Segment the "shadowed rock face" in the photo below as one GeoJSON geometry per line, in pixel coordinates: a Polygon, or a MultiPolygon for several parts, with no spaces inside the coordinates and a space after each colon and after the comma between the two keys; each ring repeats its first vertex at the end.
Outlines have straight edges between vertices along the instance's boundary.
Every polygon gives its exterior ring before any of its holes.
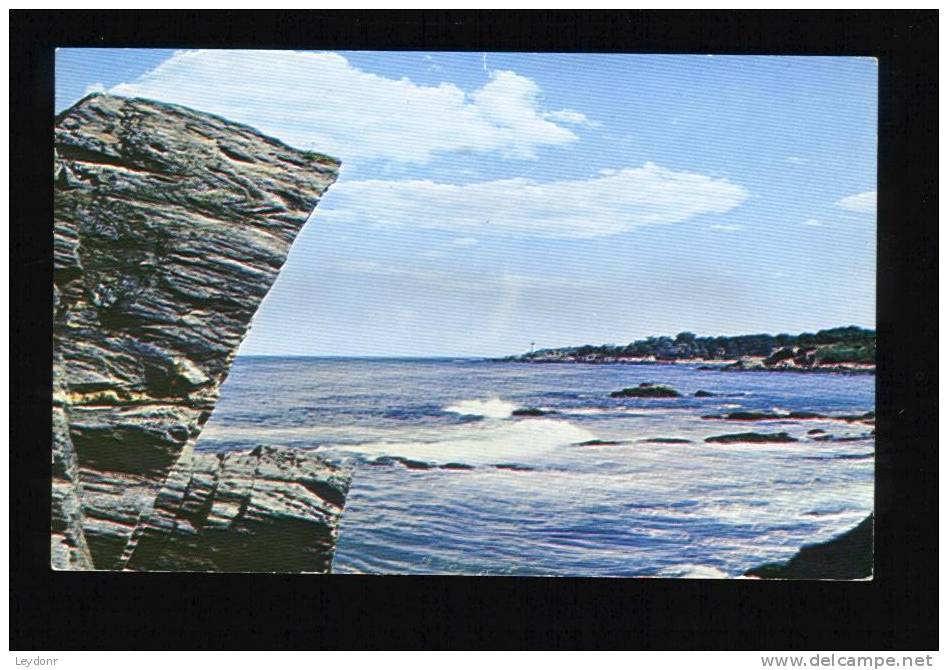
{"type": "Polygon", "coordinates": [[[283,572],[329,572],[337,538],[336,529],[349,484],[349,474],[331,466],[309,451],[258,447],[250,452],[233,452],[224,454],[196,453],[187,467],[177,468],[165,483],[155,502],[153,513],[141,523],[126,551],[125,567],[132,570],[159,570],[283,572]]]}
{"type": "Polygon", "coordinates": [[[872,577],[873,561],[874,518],[871,514],[856,527],[824,543],[805,546],[788,562],[767,564],[752,569],[744,574],[752,577],[776,579],[828,579],[847,580],[864,579],[872,577]]]}
{"type": "MultiPolygon", "coordinates": [[[[149,536],[156,498],[163,516],[175,481],[217,472],[218,479],[234,476],[260,482],[287,482],[298,474],[308,481],[342,482],[339,472],[310,455],[296,457],[301,462],[291,467],[273,451],[224,458],[194,456],[193,446],[215,403],[235,353],[258,306],[275,279],[296,236],[320,198],[337,177],[338,163],[326,156],[295,150],[250,128],[177,106],[105,96],[90,96],[57,117],[55,133],[54,392],[52,563],[57,568],[123,569],[133,557],[137,566],[164,564],[150,548],[151,563],[137,558],[136,541],[149,536]],[[262,474],[272,468],[283,474],[262,474]]],[[[264,500],[255,488],[241,522],[251,525],[271,512],[278,518],[296,518],[264,500]]],[[[333,518],[319,511],[310,524],[322,528],[333,518]]],[[[330,485],[325,494],[335,501],[346,491],[330,485]]],[[[182,497],[186,507],[198,493],[196,488],[182,497]]],[[[171,532],[174,546],[186,532],[171,532]]],[[[222,505],[216,492],[208,498],[222,505]]]]}

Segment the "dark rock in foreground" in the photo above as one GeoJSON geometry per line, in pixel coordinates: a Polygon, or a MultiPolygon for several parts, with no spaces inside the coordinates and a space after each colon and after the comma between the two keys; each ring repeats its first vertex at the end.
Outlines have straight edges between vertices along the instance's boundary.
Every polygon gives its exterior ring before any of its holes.
{"type": "Polygon", "coordinates": [[[712,443],[782,443],[797,442],[798,440],[785,432],[775,433],[766,433],[746,432],[748,433],[730,434],[709,437],[705,439],[705,442],[712,443]]]}
{"type": "MultiPolygon", "coordinates": [[[[97,95],[85,98],[56,118],[54,172],[53,456],[51,562],[55,569],[123,569],[136,552],[134,540],[159,521],[156,500],[177,477],[206,468],[203,456],[193,456],[194,445],[217,400],[219,390],[252,317],[282,267],[292,243],[323,193],[337,177],[338,162],[318,154],[299,151],[247,127],[174,105],[97,95]]],[[[268,454],[260,467],[276,464],[268,454]]],[[[286,481],[286,496],[297,485],[286,481]]]]}
{"type": "Polygon", "coordinates": [[[188,467],[176,469],[166,481],[155,502],[153,511],[138,528],[126,550],[125,567],[130,570],[213,571],[218,572],[329,572],[338,534],[337,524],[343,508],[350,481],[349,473],[326,463],[309,450],[259,447],[251,451],[194,454],[188,467]]]}
{"type": "Polygon", "coordinates": [[[576,442],[576,446],[617,446],[623,443],[622,442],[616,441],[612,441],[596,439],[592,439],[577,443],[576,442]]]}
{"type": "Polygon", "coordinates": [[[656,438],[648,438],[641,441],[644,442],[649,443],[668,444],[682,444],[691,443],[691,440],[683,438],[654,437],[656,438]]]}
{"type": "Polygon", "coordinates": [[[642,383],[637,387],[630,387],[610,393],[610,397],[626,397],[649,398],[674,398],[681,397],[681,393],[674,389],[669,387],[650,383],[642,383]]]}
{"type": "Polygon", "coordinates": [[[871,514],[853,529],[824,543],[805,546],[787,563],[773,563],[760,566],[747,571],[745,576],[773,579],[830,579],[847,580],[866,579],[872,576],[873,562],[874,516],[871,514]]]}

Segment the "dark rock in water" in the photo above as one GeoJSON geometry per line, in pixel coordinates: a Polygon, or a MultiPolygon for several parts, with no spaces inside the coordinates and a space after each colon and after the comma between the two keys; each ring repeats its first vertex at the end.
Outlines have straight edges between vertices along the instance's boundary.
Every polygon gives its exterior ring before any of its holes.
{"type": "Polygon", "coordinates": [[[867,518],[854,528],[824,543],[804,546],[788,563],[773,563],[760,566],[747,571],[745,576],[773,579],[828,579],[847,580],[866,579],[872,576],[873,563],[874,517],[871,513],[867,518]]]}
{"type": "Polygon", "coordinates": [[[875,424],[875,411],[870,411],[860,415],[845,415],[834,417],[830,417],[832,418],[852,423],[853,422],[860,422],[870,424],[875,424]]]}
{"type": "Polygon", "coordinates": [[[815,420],[826,419],[829,418],[825,415],[813,412],[797,411],[792,411],[787,416],[787,418],[795,420],[815,420]]]}
{"type": "Polygon", "coordinates": [[[519,408],[511,412],[512,416],[542,416],[556,413],[554,410],[544,410],[536,408],[519,408]]]}
{"type": "Polygon", "coordinates": [[[731,434],[709,437],[705,439],[705,442],[712,443],[780,443],[797,442],[798,440],[785,432],[764,434],[766,433],[746,432],[748,433],[731,434]]]}
{"type": "Polygon", "coordinates": [[[761,412],[731,412],[721,417],[726,420],[748,421],[771,420],[785,418],[781,415],[761,412]]]}
{"type": "MultiPolygon", "coordinates": [[[[220,387],[253,315],[283,265],[292,242],[326,189],[336,179],[339,163],[319,154],[295,150],[246,126],[174,105],[97,95],[82,100],[56,118],[54,167],[55,224],[54,230],[52,566],[57,569],[123,569],[136,550],[132,540],[150,526],[158,497],[175,478],[206,468],[205,457],[193,455],[195,443],[217,400],[220,387]]],[[[327,563],[312,551],[312,568],[317,571],[327,563]]],[[[266,454],[260,467],[268,467],[274,456],[266,454]]]]}
{"type": "Polygon", "coordinates": [[[867,452],[869,453],[851,454],[844,454],[821,456],[807,456],[801,457],[805,460],[827,461],[828,460],[863,460],[875,457],[874,456],[874,452],[867,452]]]}
{"type": "Polygon", "coordinates": [[[737,421],[759,421],[787,419],[788,415],[764,412],[742,411],[727,413],[723,415],[705,415],[700,418],[704,419],[713,420],[715,419],[737,421]]]}
{"type": "Polygon", "coordinates": [[[650,383],[642,383],[637,387],[630,387],[610,393],[610,397],[624,397],[655,398],[681,397],[681,394],[675,389],[665,386],[657,385],[650,383]]]}
{"type": "Polygon", "coordinates": [[[440,466],[441,469],[458,470],[470,470],[474,469],[474,466],[468,464],[458,463],[447,463],[440,466]]]}
{"type": "Polygon", "coordinates": [[[704,390],[699,390],[694,393],[694,397],[704,398],[711,397],[716,397],[717,394],[704,390]]]}
{"type": "Polygon", "coordinates": [[[350,481],[349,473],[329,465],[311,451],[268,447],[253,450],[215,454],[196,452],[186,468],[178,468],[168,477],[155,501],[153,510],[138,526],[123,556],[125,569],[242,572],[329,572],[337,538],[337,524],[344,505],[350,481]]]}
{"type": "Polygon", "coordinates": [[[434,467],[431,463],[400,457],[394,457],[394,460],[400,463],[406,468],[416,470],[428,470],[434,467]]]}
{"type": "Polygon", "coordinates": [[[617,446],[623,443],[616,441],[611,441],[596,439],[592,439],[582,442],[576,443],[576,446],[617,446]]]}
{"type": "Polygon", "coordinates": [[[691,443],[692,440],[681,438],[654,437],[656,438],[648,438],[640,441],[648,443],[671,444],[680,444],[691,443]]]}
{"type": "Polygon", "coordinates": [[[829,434],[824,434],[822,435],[814,436],[813,440],[817,441],[840,442],[847,442],[862,441],[872,439],[873,436],[869,434],[865,434],[856,436],[836,436],[829,434]]]}
{"type": "Polygon", "coordinates": [[[493,466],[497,469],[516,471],[532,471],[535,469],[530,467],[516,464],[508,464],[496,464],[493,466]]]}
{"type": "Polygon", "coordinates": [[[826,432],[825,430],[821,429],[812,429],[808,431],[807,432],[808,435],[816,435],[825,434],[826,432]]]}
{"type": "Polygon", "coordinates": [[[871,412],[867,415],[828,415],[814,412],[802,411],[793,411],[785,413],[748,411],[729,412],[723,415],[704,415],[701,419],[715,419],[743,421],[800,420],[840,420],[850,422],[860,421],[865,422],[871,421],[870,415],[875,416],[871,412]]]}
{"type": "Polygon", "coordinates": [[[437,467],[448,469],[473,469],[472,466],[456,463],[449,463],[442,466],[437,466],[431,463],[411,459],[399,456],[380,456],[372,461],[370,465],[377,466],[388,466],[401,465],[408,469],[419,470],[428,470],[437,467]]]}

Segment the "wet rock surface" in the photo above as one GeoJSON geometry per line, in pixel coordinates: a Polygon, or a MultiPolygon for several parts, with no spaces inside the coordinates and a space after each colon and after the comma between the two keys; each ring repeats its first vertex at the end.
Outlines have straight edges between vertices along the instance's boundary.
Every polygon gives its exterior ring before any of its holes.
{"type": "Polygon", "coordinates": [[[322,155],[295,150],[248,127],[181,107],[142,100],[96,95],[85,98],[56,118],[54,171],[55,213],[54,244],[54,391],[52,563],[58,569],[123,569],[132,554],[130,542],[148,524],[157,498],[171,474],[201,470],[205,460],[193,454],[194,443],[217,401],[219,390],[252,317],[282,267],[293,240],[338,172],[338,162],[322,155]]]}

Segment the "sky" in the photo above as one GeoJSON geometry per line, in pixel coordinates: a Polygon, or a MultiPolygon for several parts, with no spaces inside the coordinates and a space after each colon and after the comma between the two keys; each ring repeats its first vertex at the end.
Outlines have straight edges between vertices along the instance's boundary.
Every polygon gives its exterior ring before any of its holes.
{"type": "Polygon", "coordinates": [[[340,175],[296,240],[284,268],[253,321],[240,355],[427,356],[496,356],[544,347],[614,343],[687,330],[702,335],[799,332],[850,324],[875,327],[877,62],[871,58],[824,57],[502,53],[202,51],[62,48],[56,55],[56,107],[59,112],[94,90],[179,103],[248,124],[299,148],[319,151],[342,160],[340,175]]]}

